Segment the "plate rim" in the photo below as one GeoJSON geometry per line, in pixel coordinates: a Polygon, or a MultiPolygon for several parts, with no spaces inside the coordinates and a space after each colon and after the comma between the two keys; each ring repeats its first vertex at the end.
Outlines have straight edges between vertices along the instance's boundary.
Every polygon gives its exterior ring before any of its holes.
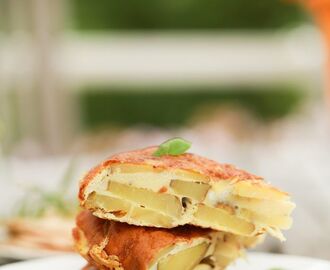
{"type": "MultiPolygon", "coordinates": [[[[10,270],[14,269],[15,266],[27,265],[27,266],[32,264],[37,263],[47,262],[47,264],[51,263],[52,260],[61,260],[67,258],[84,261],[84,258],[82,257],[77,253],[73,253],[71,254],[69,253],[64,255],[60,254],[42,258],[32,259],[24,261],[17,262],[11,263],[1,266],[0,267],[1,270],[6,270],[6,269],[10,270]]],[[[248,252],[245,258],[242,258],[249,262],[249,258],[255,259],[253,258],[263,257],[263,258],[267,257],[271,258],[278,257],[285,258],[293,260],[308,261],[312,261],[316,263],[320,263],[327,264],[330,266],[330,261],[318,258],[315,258],[306,256],[286,254],[281,254],[262,252],[255,252],[251,251],[253,252],[248,252]]]]}

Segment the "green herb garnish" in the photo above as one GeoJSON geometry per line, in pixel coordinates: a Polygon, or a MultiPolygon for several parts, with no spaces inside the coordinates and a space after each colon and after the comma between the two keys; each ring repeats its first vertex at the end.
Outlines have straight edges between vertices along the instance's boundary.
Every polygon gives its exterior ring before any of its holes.
{"type": "Polygon", "coordinates": [[[191,146],[191,142],[190,142],[178,137],[165,141],[164,143],[160,144],[158,148],[153,154],[154,156],[159,157],[163,156],[164,155],[179,155],[185,153],[191,146]]]}

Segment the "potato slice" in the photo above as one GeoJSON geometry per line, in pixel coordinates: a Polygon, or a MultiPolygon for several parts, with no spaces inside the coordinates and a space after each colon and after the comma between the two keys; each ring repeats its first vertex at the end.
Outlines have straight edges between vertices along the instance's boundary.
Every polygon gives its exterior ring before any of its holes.
{"type": "Polygon", "coordinates": [[[259,235],[252,237],[239,237],[239,240],[242,246],[246,248],[253,247],[254,247],[259,244],[263,242],[265,238],[265,234],[259,234],[259,235]]]}
{"type": "Polygon", "coordinates": [[[157,254],[152,260],[149,265],[149,268],[155,268],[153,267],[156,263],[157,266],[159,260],[163,257],[164,257],[169,253],[175,248],[175,245],[171,245],[171,246],[166,247],[159,251],[157,254]]]}
{"type": "Polygon", "coordinates": [[[236,258],[240,256],[240,248],[238,244],[237,246],[237,241],[233,242],[225,242],[218,244],[215,250],[214,256],[218,257],[216,256],[220,255],[223,256],[236,258]]]}
{"type": "Polygon", "coordinates": [[[224,269],[236,259],[234,258],[227,257],[225,256],[219,255],[218,257],[217,255],[217,261],[220,262],[216,265],[221,269],[224,269]]]}
{"type": "Polygon", "coordinates": [[[182,210],[182,206],[180,200],[176,197],[172,195],[163,193],[156,193],[152,191],[145,189],[133,187],[128,185],[122,184],[112,181],[110,181],[108,185],[108,191],[120,197],[135,203],[143,207],[157,211],[166,215],[172,216],[178,218],[181,216],[182,210]]]}
{"type": "Polygon", "coordinates": [[[128,202],[124,200],[119,198],[111,197],[109,195],[105,194],[101,194],[94,192],[89,195],[89,196],[86,202],[86,206],[90,209],[94,209],[95,207],[100,208],[116,216],[118,215],[122,216],[127,214],[130,210],[132,205],[128,202]]]}
{"type": "Polygon", "coordinates": [[[131,203],[120,198],[113,197],[107,194],[99,194],[94,192],[88,197],[90,197],[87,201],[87,208],[94,209],[95,207],[100,208],[111,214],[115,216],[113,219],[116,220],[120,220],[124,217],[128,218],[127,222],[128,221],[133,220],[139,220],[141,225],[148,226],[163,227],[167,228],[173,226],[173,218],[155,211],[137,206],[135,206],[131,203]]]}
{"type": "Polygon", "coordinates": [[[268,200],[252,198],[243,197],[234,195],[230,195],[227,199],[233,205],[237,206],[242,209],[247,209],[260,214],[267,216],[289,216],[295,207],[295,204],[289,201],[285,200],[277,201],[279,200],[268,200]]]}
{"type": "Polygon", "coordinates": [[[206,206],[201,204],[198,209],[194,215],[195,219],[194,218],[193,224],[201,224],[202,226],[214,228],[218,230],[234,233],[235,234],[249,236],[253,234],[255,230],[255,225],[243,219],[237,217],[229,211],[224,208],[214,208],[206,206]]]}
{"type": "Polygon", "coordinates": [[[208,184],[200,182],[194,182],[178,180],[177,181],[176,179],[171,181],[170,186],[175,193],[180,195],[194,199],[200,202],[203,201],[210,187],[208,184]]]}
{"type": "Polygon", "coordinates": [[[273,187],[269,186],[263,182],[253,183],[246,181],[238,181],[240,182],[235,183],[233,189],[233,194],[243,197],[244,197],[269,200],[288,200],[289,198],[288,194],[284,192],[280,191],[273,187]]]}
{"type": "Polygon", "coordinates": [[[206,183],[210,181],[210,179],[207,175],[203,175],[199,173],[191,171],[177,169],[174,173],[175,173],[175,179],[183,179],[189,181],[200,182],[204,182],[206,183]]]}
{"type": "Polygon", "coordinates": [[[157,192],[161,188],[164,186],[169,186],[171,179],[178,179],[187,181],[192,182],[207,182],[209,181],[208,177],[202,175],[194,172],[190,172],[182,170],[174,170],[169,172],[163,168],[155,168],[149,165],[120,164],[111,165],[111,169],[107,172],[109,180],[117,182],[124,184],[129,184],[138,187],[143,188],[147,188],[157,192]]]}
{"type": "Polygon", "coordinates": [[[209,244],[205,242],[190,248],[186,249],[175,254],[169,256],[161,260],[158,264],[158,270],[172,270],[176,269],[185,270],[192,270],[203,258],[208,248],[209,244]]]}
{"type": "Polygon", "coordinates": [[[287,229],[291,227],[292,223],[292,218],[287,216],[267,216],[256,213],[245,209],[241,209],[240,212],[240,216],[255,223],[260,224],[266,224],[269,226],[278,228],[283,229],[287,229]]]}
{"type": "Polygon", "coordinates": [[[139,207],[134,207],[132,211],[131,210],[130,218],[134,220],[138,220],[142,223],[141,225],[149,226],[160,227],[168,228],[173,227],[173,223],[174,221],[172,217],[168,216],[152,210],[139,207]]]}

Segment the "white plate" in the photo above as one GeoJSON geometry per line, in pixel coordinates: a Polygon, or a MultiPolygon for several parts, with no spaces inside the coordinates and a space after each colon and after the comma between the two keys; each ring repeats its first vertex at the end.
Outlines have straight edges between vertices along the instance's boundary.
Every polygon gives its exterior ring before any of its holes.
{"type": "MultiPolygon", "coordinates": [[[[330,270],[330,262],[314,259],[302,257],[256,253],[249,253],[247,261],[242,260],[238,261],[235,265],[230,267],[228,270],[270,270],[279,268],[285,270],[330,270]]],[[[1,270],[59,270],[57,269],[66,270],[80,270],[85,265],[85,261],[77,255],[63,255],[65,256],[60,256],[35,260],[24,262],[16,263],[0,267],[1,270]]]]}
{"type": "Polygon", "coordinates": [[[37,249],[7,244],[0,244],[0,258],[4,259],[23,260],[28,260],[41,258],[53,256],[63,255],[70,254],[69,252],[62,252],[43,249],[37,249]]]}
{"type": "Polygon", "coordinates": [[[330,262],[322,260],[296,256],[284,255],[269,254],[263,253],[248,253],[246,260],[240,260],[232,266],[227,269],[230,270],[273,270],[277,269],[280,270],[330,270],[330,262]]]}

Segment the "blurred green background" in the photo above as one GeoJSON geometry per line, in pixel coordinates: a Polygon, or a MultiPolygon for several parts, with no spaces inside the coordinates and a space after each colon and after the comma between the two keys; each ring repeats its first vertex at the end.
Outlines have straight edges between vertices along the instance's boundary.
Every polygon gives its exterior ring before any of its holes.
{"type": "Polygon", "coordinates": [[[236,87],[198,87],[194,86],[186,89],[181,87],[142,87],[138,88],[126,87],[109,87],[109,89],[104,89],[104,87],[94,87],[86,88],[80,93],[79,100],[82,112],[82,124],[85,129],[105,127],[108,124],[123,126],[133,125],[139,123],[155,126],[168,127],[173,127],[186,124],[201,108],[206,106],[215,108],[224,105],[229,105],[240,106],[251,112],[259,119],[263,121],[270,121],[285,116],[296,108],[304,99],[306,95],[303,90],[294,86],[286,85],[266,85],[251,87],[246,86],[236,87]]]}
{"type": "MultiPolygon", "coordinates": [[[[270,123],[293,112],[310,97],[310,90],[317,79],[309,83],[304,75],[315,67],[302,61],[302,68],[295,54],[296,43],[292,42],[300,29],[312,25],[311,20],[302,7],[291,1],[279,0],[238,0],[234,1],[220,0],[175,0],[133,1],[99,0],[96,5],[87,0],[53,1],[40,2],[36,1],[2,0],[0,11],[0,46],[4,44],[4,55],[9,55],[2,64],[6,73],[2,77],[6,81],[2,85],[4,96],[0,111],[7,130],[4,149],[14,149],[16,143],[28,137],[33,139],[61,152],[77,136],[86,131],[117,126],[124,127],[142,124],[158,127],[174,127],[187,125],[205,107],[222,107],[231,104],[242,107],[264,123],[270,123]],[[188,52],[177,64],[175,56],[171,58],[172,62],[158,65],[157,56],[152,50],[175,55],[185,51],[185,45],[188,52]],[[263,50],[260,59],[255,58],[255,62],[262,61],[261,65],[252,65],[251,72],[247,67],[254,56],[242,58],[243,72],[240,71],[241,60],[234,53],[243,51],[242,55],[252,53],[258,57],[258,50],[250,50],[255,45],[263,50]],[[224,81],[213,62],[221,63],[223,57],[234,72],[223,76],[231,82],[224,81]],[[285,66],[268,62],[265,52],[270,55],[269,59],[283,58],[290,66],[285,66]],[[185,73],[185,66],[195,61],[202,64],[185,73]],[[239,76],[244,72],[247,79],[253,72],[254,80],[247,82],[239,76]],[[138,63],[134,66],[138,75],[129,67],[132,62],[138,63]],[[169,73],[180,64],[177,74],[169,73]],[[152,65],[158,70],[155,80],[152,65]],[[133,59],[121,56],[133,53],[133,59]],[[138,58],[140,54],[146,55],[146,59],[138,58]],[[220,53],[223,48],[229,55],[220,53]],[[211,71],[214,75],[208,76],[207,71],[211,71]],[[201,53],[195,58],[194,52],[201,53]],[[278,55],[276,44],[280,46],[278,55]],[[235,47],[231,52],[231,43],[235,47]],[[204,70],[204,63],[209,66],[204,70]],[[267,53],[269,43],[271,47],[267,53]]],[[[301,47],[296,54],[312,55],[301,47]]],[[[301,35],[300,40],[307,40],[304,36],[308,29],[301,35]]],[[[166,56],[159,57],[166,63],[166,56]]],[[[310,72],[312,80],[317,77],[310,72]]],[[[225,72],[226,63],[221,66],[225,72]]]]}
{"type": "Polygon", "coordinates": [[[166,30],[185,29],[228,30],[243,29],[252,30],[260,30],[293,27],[306,20],[307,16],[301,7],[289,1],[281,0],[252,0],[248,1],[244,0],[226,1],[228,0],[185,0],[181,1],[171,0],[151,0],[129,1],[128,0],[118,1],[99,0],[96,5],[91,5],[90,1],[86,0],[72,0],[72,10],[74,15],[73,22],[75,28],[81,30],[166,30]]]}
{"type": "MultiPolygon", "coordinates": [[[[104,86],[86,86],[79,93],[79,101],[81,113],[81,122],[84,129],[103,127],[108,124],[121,125],[129,125],[141,123],[159,126],[170,126],[181,125],[187,122],[198,109],[206,104],[219,105],[236,103],[250,110],[259,118],[266,121],[282,117],[294,110],[305,97],[304,89],[281,82],[280,83],[251,86],[208,86],[200,85],[191,87],[165,86],[160,85],[141,87],[123,86],[119,87],[114,85],[104,86]]],[[[95,5],[91,5],[89,0],[72,0],[70,6],[72,11],[71,28],[82,32],[97,31],[114,31],[158,31],[184,30],[221,31],[254,31],[259,32],[288,29],[308,21],[309,18],[301,7],[289,1],[267,0],[253,0],[249,1],[241,0],[232,1],[222,0],[186,0],[182,1],[168,0],[115,1],[101,0],[95,5]]]]}

